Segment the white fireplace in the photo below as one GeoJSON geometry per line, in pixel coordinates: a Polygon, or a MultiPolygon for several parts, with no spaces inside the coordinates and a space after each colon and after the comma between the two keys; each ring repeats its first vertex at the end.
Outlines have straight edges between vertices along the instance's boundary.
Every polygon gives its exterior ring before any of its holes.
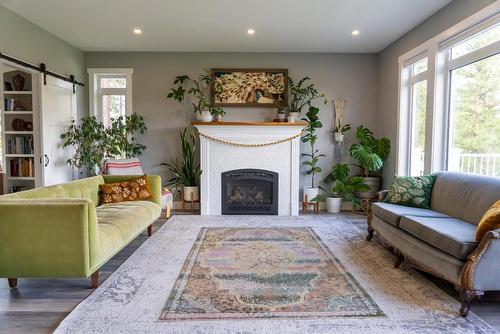
{"type": "Polygon", "coordinates": [[[278,174],[277,197],[278,215],[285,216],[289,215],[293,216],[298,215],[299,209],[300,135],[306,123],[238,122],[228,122],[210,123],[196,122],[192,124],[198,129],[200,137],[202,175],[200,188],[201,192],[200,207],[202,215],[221,215],[223,202],[222,195],[222,175],[227,172],[248,169],[268,171],[278,174]]]}

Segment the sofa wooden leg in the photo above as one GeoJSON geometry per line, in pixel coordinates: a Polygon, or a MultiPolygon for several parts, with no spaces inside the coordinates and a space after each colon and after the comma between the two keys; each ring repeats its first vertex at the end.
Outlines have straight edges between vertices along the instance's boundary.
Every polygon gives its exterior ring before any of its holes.
{"type": "Polygon", "coordinates": [[[400,252],[396,250],[395,253],[396,253],[396,257],[394,263],[394,268],[398,269],[401,265],[404,259],[404,257],[400,252]]]}
{"type": "Polygon", "coordinates": [[[147,233],[149,237],[152,236],[152,225],[149,225],[147,228],[147,233]]]}
{"type": "Polygon", "coordinates": [[[367,235],[366,239],[368,241],[372,240],[374,233],[374,229],[369,226],[367,229],[368,233],[368,237],[367,235]]]}
{"type": "Polygon", "coordinates": [[[92,289],[96,289],[98,287],[99,283],[99,272],[97,269],[91,276],[91,287],[92,289]]]}
{"type": "Polygon", "coordinates": [[[468,314],[470,310],[471,304],[474,298],[480,298],[484,293],[484,291],[479,291],[467,290],[460,288],[458,290],[461,300],[461,305],[460,312],[461,316],[466,317],[467,317],[468,314]]]}
{"type": "Polygon", "coordinates": [[[18,282],[17,278],[8,278],[8,283],[10,288],[16,288],[17,286],[17,280],[18,282]]]}

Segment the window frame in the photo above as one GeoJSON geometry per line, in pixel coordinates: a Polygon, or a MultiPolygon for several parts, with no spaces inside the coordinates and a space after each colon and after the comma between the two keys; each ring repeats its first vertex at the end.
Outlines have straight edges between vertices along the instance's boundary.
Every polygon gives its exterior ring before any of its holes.
{"type": "Polygon", "coordinates": [[[129,115],[133,113],[132,108],[132,80],[133,68],[88,68],[89,80],[89,115],[97,117],[101,121],[103,121],[102,108],[102,97],[105,95],[125,95],[125,107],[126,115],[129,115]],[[100,88],[100,80],[103,78],[115,78],[118,77],[124,77],[126,80],[126,88],[100,88]]]}
{"type": "Polygon", "coordinates": [[[396,171],[397,175],[410,175],[409,157],[411,144],[410,139],[408,116],[410,117],[411,99],[408,69],[410,65],[423,58],[428,57],[428,65],[426,74],[427,84],[426,119],[424,169],[424,174],[429,174],[438,171],[447,170],[448,160],[450,113],[450,99],[451,71],[455,69],[499,53],[500,45],[499,41],[451,60],[451,48],[483,31],[500,23],[500,3],[495,2],[422,44],[399,57],[398,121],[396,171]]]}

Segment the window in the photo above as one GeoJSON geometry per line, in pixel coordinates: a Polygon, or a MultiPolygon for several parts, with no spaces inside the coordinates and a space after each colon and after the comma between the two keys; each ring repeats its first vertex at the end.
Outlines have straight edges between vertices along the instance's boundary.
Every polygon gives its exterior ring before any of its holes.
{"type": "Polygon", "coordinates": [[[110,126],[110,119],[115,119],[121,116],[131,114],[132,105],[131,101],[132,77],[132,69],[89,69],[90,83],[90,103],[91,115],[95,116],[102,121],[105,126],[110,126]]]}
{"type": "Polygon", "coordinates": [[[407,92],[407,101],[403,102],[407,104],[406,111],[404,116],[406,125],[407,133],[406,141],[408,148],[404,158],[407,162],[405,169],[402,174],[417,176],[424,174],[425,140],[425,135],[427,84],[428,57],[411,61],[404,68],[405,73],[404,88],[407,92]]]}
{"type": "Polygon", "coordinates": [[[400,93],[397,173],[403,175],[420,175],[442,170],[456,171],[500,177],[500,15],[492,5],[444,32],[413,50],[400,57],[400,93]]]}
{"type": "Polygon", "coordinates": [[[448,170],[467,172],[478,174],[496,176],[500,177],[500,53],[450,71],[450,77],[449,135],[447,165],[448,170]]]}

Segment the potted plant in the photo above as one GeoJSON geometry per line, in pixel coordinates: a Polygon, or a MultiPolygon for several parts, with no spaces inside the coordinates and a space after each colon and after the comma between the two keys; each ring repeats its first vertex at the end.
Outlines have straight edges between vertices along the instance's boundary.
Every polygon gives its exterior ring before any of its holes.
{"type": "Polygon", "coordinates": [[[345,133],[351,129],[351,128],[350,124],[346,124],[342,125],[339,119],[338,125],[337,123],[333,131],[334,136],[334,140],[337,142],[343,142],[345,135],[345,133]]]}
{"type": "Polygon", "coordinates": [[[350,169],[347,164],[336,164],[324,180],[325,183],[330,187],[328,188],[319,187],[324,193],[318,196],[315,200],[324,200],[326,204],[326,211],[332,213],[340,213],[343,198],[344,199],[350,201],[354,204],[358,204],[359,200],[354,194],[355,192],[369,190],[369,187],[363,183],[363,178],[359,176],[349,176],[350,172],[350,169]]]}
{"type": "Polygon", "coordinates": [[[310,203],[319,195],[319,188],[315,186],[315,174],[321,172],[321,168],[317,165],[320,158],[326,156],[323,154],[319,154],[319,150],[315,146],[317,139],[316,130],[322,127],[322,124],[318,116],[319,108],[312,106],[310,106],[305,118],[301,119],[307,122],[304,135],[301,139],[303,143],[309,143],[310,147],[310,153],[304,153],[301,155],[309,158],[302,164],[308,166],[307,175],[311,175],[311,185],[303,188],[304,200],[305,200],[307,195],[307,199],[310,203]]]}
{"type": "Polygon", "coordinates": [[[224,114],[225,116],[225,111],[221,108],[211,108],[214,110],[211,110],[211,114],[213,117],[213,122],[222,122],[223,118],[224,114]]]}
{"type": "Polygon", "coordinates": [[[371,190],[357,192],[356,195],[362,198],[372,198],[380,188],[380,171],[390,152],[391,146],[390,140],[387,138],[376,139],[371,131],[362,125],[357,128],[356,137],[358,139],[359,143],[352,145],[350,149],[351,156],[358,164],[357,166],[361,168],[363,180],[363,183],[369,185],[371,190]]]}
{"type": "Polygon", "coordinates": [[[286,108],[284,104],[280,102],[279,102],[277,106],[277,108],[276,121],[281,122],[285,122],[286,118],[286,108]]]}
{"type": "Polygon", "coordinates": [[[324,94],[320,94],[315,87],[313,83],[310,83],[310,77],[305,77],[296,83],[289,76],[288,81],[289,87],[288,87],[290,95],[289,98],[289,116],[294,117],[295,121],[300,119],[300,114],[302,110],[305,106],[310,106],[312,101],[319,99],[323,99],[323,103],[326,105],[327,101],[324,94]]]}
{"type": "Polygon", "coordinates": [[[197,103],[192,102],[193,112],[197,114],[197,120],[204,122],[208,122],[212,121],[212,115],[216,114],[219,115],[223,115],[224,113],[221,108],[211,106],[209,102],[209,90],[211,83],[211,76],[209,71],[205,70],[202,74],[199,75],[198,79],[192,79],[187,75],[181,75],[176,77],[174,81],[175,88],[171,88],[171,92],[167,94],[167,98],[173,99],[179,102],[183,102],[187,95],[193,96],[197,103]],[[187,87],[185,88],[185,83],[187,87]]]}
{"type": "Polygon", "coordinates": [[[96,175],[103,158],[134,157],[141,156],[146,147],[137,141],[135,134],[143,134],[147,129],[143,117],[134,112],[131,116],[112,118],[110,126],[106,127],[95,117],[85,117],[80,120],[80,124],[73,119],[66,132],[59,135],[63,142],[63,147],[73,147],[74,153],[72,157],[66,161],[71,166],[78,168],[83,175],[92,176],[96,175]]]}
{"type": "Polygon", "coordinates": [[[195,163],[196,137],[192,132],[189,136],[186,132],[188,129],[184,129],[180,134],[181,149],[182,155],[182,159],[173,159],[168,163],[163,163],[160,165],[165,165],[174,176],[169,180],[167,185],[172,189],[173,194],[177,194],[182,187],[183,196],[185,201],[199,201],[199,184],[201,172],[200,165],[195,163]]]}

